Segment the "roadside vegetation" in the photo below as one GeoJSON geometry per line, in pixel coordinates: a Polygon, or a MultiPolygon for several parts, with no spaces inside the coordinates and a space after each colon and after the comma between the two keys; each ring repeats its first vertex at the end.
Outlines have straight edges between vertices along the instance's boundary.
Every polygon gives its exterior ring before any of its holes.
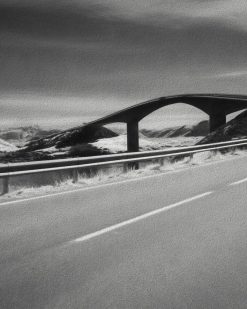
{"type": "Polygon", "coordinates": [[[49,173],[26,176],[16,177],[11,180],[9,193],[0,197],[1,202],[37,196],[56,193],[59,192],[82,189],[109,183],[125,181],[130,179],[174,172],[180,170],[207,164],[214,162],[247,156],[247,150],[231,150],[226,153],[207,151],[190,156],[177,160],[173,158],[170,159],[158,160],[154,162],[142,163],[137,170],[133,168],[127,168],[122,165],[96,170],[80,170],[78,174],[78,181],[74,182],[73,174],[71,172],[63,173],[49,173]]]}

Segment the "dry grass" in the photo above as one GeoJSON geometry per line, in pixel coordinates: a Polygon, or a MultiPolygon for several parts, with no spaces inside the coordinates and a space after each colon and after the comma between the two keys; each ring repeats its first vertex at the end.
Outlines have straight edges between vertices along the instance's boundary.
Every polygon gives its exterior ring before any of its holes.
{"type": "Polygon", "coordinates": [[[191,157],[189,156],[179,160],[170,159],[160,160],[160,159],[154,162],[142,163],[137,170],[132,168],[127,169],[120,165],[113,167],[96,170],[82,170],[78,171],[78,181],[74,183],[71,171],[55,173],[56,172],[18,177],[11,179],[10,188],[10,193],[0,197],[0,201],[4,202],[9,200],[49,194],[70,190],[75,190],[81,188],[85,188],[107,183],[124,181],[124,180],[164,173],[206,164],[216,161],[231,159],[234,157],[242,157],[247,155],[247,150],[234,150],[226,153],[214,152],[208,151],[196,154],[191,157]]]}

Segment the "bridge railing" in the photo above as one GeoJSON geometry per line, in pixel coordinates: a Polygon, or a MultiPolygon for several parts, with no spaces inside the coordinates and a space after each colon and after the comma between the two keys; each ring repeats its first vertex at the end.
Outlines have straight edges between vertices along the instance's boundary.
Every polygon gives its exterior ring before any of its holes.
{"type": "Polygon", "coordinates": [[[139,152],[97,156],[89,157],[83,157],[65,159],[51,160],[38,161],[18,163],[14,163],[0,164],[0,178],[2,179],[3,185],[2,195],[9,192],[9,181],[10,177],[35,174],[69,170],[73,171],[73,179],[75,183],[78,179],[78,175],[77,170],[85,168],[99,168],[122,164],[130,166],[141,162],[150,161],[172,157],[183,157],[197,153],[208,151],[216,151],[225,150],[233,148],[241,148],[247,146],[247,139],[236,140],[202,145],[169,148],[168,150],[159,150],[139,152]]]}

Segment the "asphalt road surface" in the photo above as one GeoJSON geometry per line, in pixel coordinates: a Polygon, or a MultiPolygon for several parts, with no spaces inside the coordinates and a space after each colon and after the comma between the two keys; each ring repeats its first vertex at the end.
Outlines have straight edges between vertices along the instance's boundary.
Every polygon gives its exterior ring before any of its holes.
{"type": "Polygon", "coordinates": [[[0,204],[0,309],[72,308],[102,309],[107,308],[204,308],[247,308],[247,158],[240,158],[162,175],[105,185],[100,187],[22,201],[0,204]]]}

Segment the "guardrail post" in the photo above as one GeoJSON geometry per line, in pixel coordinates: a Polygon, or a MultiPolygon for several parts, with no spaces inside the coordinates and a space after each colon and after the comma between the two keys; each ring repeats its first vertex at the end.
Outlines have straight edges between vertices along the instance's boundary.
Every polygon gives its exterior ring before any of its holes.
{"type": "Polygon", "coordinates": [[[164,167],[167,162],[168,164],[168,159],[166,158],[161,158],[160,161],[160,166],[163,167],[164,167]]]}
{"type": "Polygon", "coordinates": [[[72,182],[75,183],[77,183],[79,178],[78,170],[76,169],[75,168],[72,172],[72,176],[73,180],[72,182]]]}
{"type": "Polygon", "coordinates": [[[212,156],[216,156],[218,151],[216,150],[212,150],[210,151],[212,155],[212,156]]]}
{"type": "Polygon", "coordinates": [[[7,194],[9,191],[9,177],[7,176],[3,178],[2,179],[2,184],[3,186],[2,195],[7,194]]]}
{"type": "Polygon", "coordinates": [[[128,164],[124,163],[123,166],[123,171],[125,174],[128,170],[128,164]]]}

